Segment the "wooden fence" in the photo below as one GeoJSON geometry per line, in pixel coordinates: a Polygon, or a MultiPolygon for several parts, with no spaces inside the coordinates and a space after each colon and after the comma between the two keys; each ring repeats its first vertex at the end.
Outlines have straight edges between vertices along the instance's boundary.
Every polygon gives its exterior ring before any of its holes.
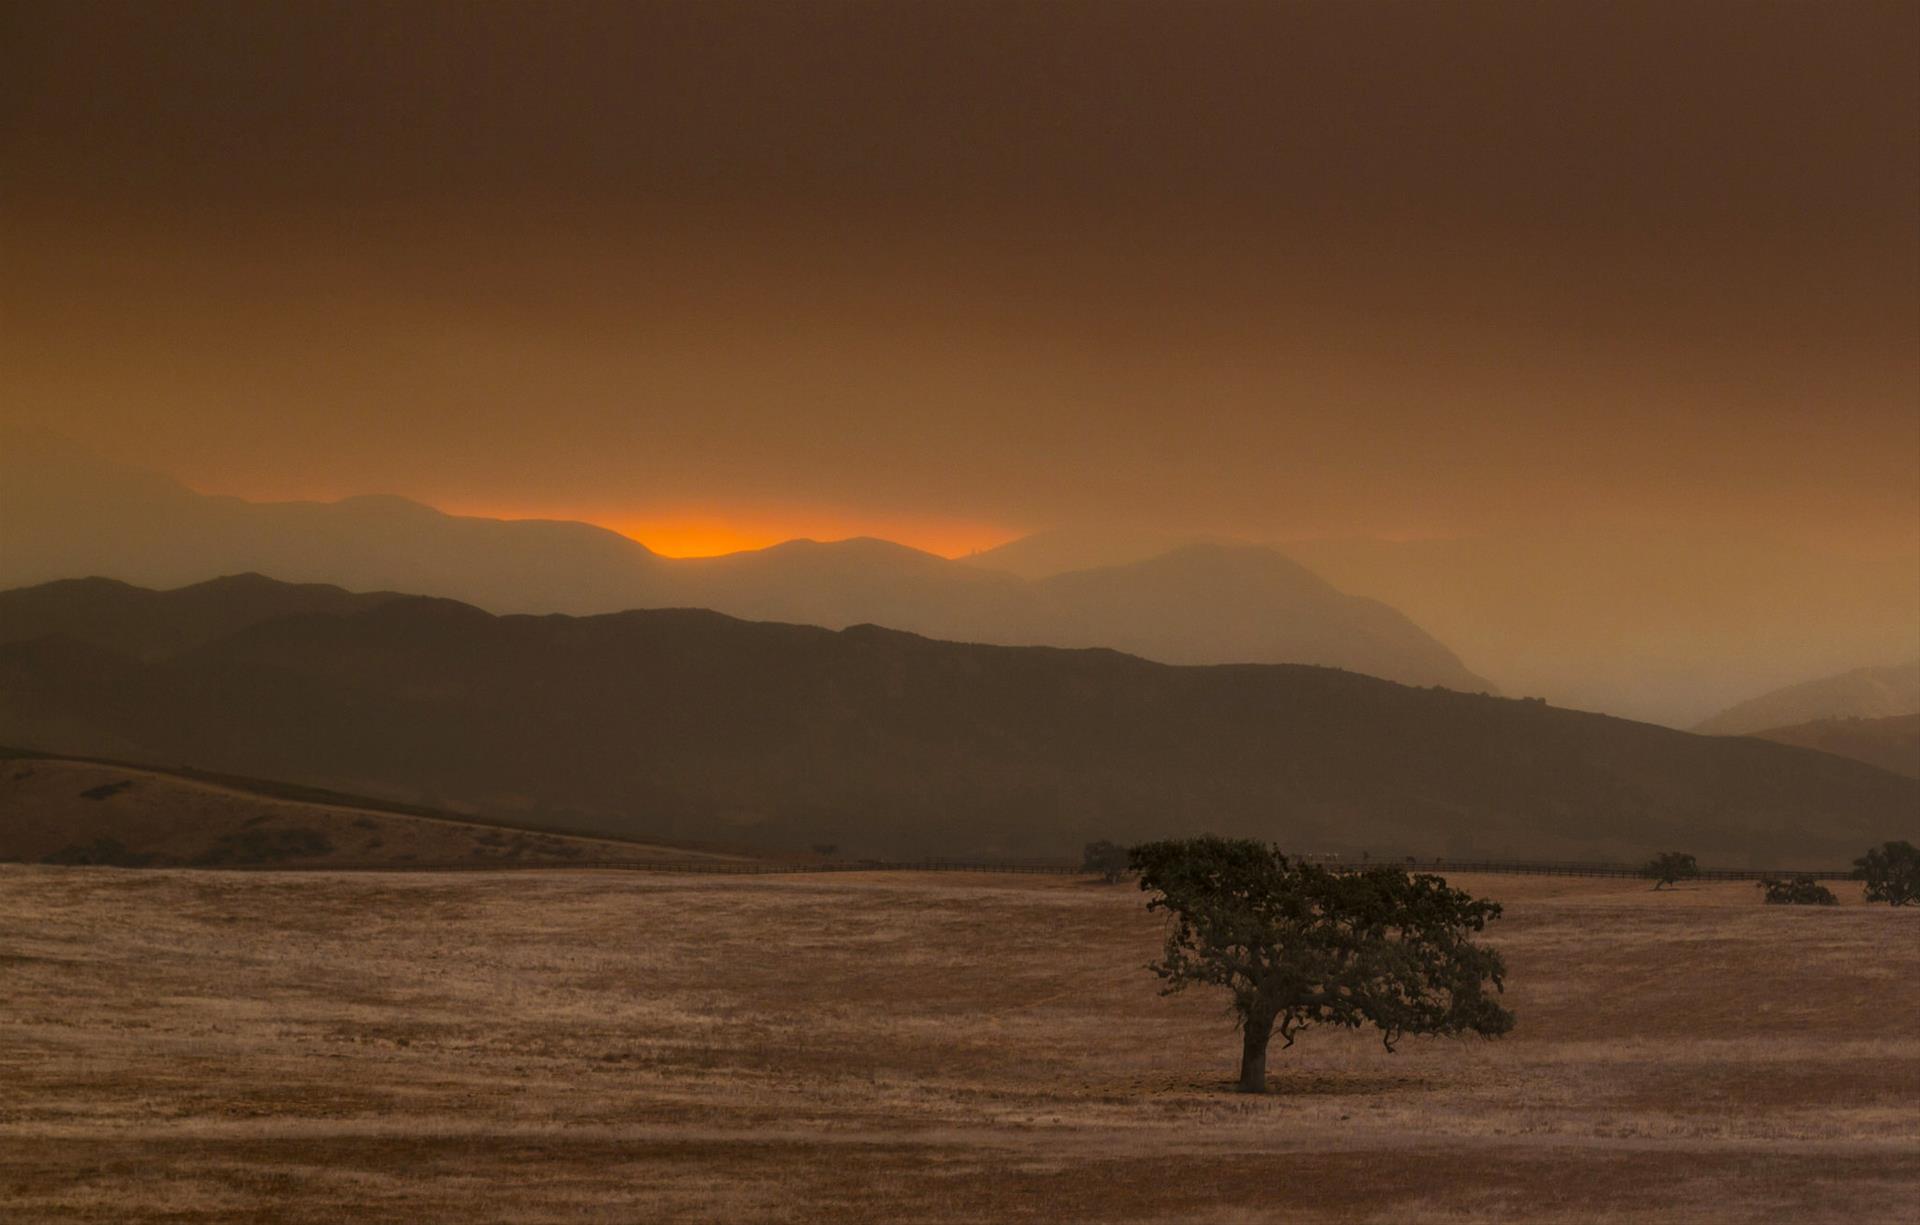
{"type": "MultiPolygon", "coordinates": [[[[1067,861],[927,859],[911,860],[862,860],[819,862],[707,859],[643,859],[520,861],[507,859],[418,862],[332,862],[321,864],[272,863],[221,865],[231,869],[261,871],[309,871],[462,872],[519,870],[603,870],[712,875],[784,875],[868,872],[966,872],[995,874],[1094,875],[1067,861]]],[[[1478,873],[1574,877],[1647,878],[1641,865],[1617,863],[1493,860],[1386,858],[1364,860],[1311,858],[1315,862],[1334,871],[1358,871],[1378,865],[1428,873],[1478,873]]],[[[1853,869],[1734,869],[1700,868],[1696,880],[1755,881],[1768,878],[1799,877],[1820,880],[1852,880],[1853,869]]]]}

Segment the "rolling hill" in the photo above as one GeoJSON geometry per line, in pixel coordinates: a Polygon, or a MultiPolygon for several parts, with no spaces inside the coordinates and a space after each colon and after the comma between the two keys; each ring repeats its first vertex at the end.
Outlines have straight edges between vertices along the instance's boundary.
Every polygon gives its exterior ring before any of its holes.
{"type": "Polygon", "coordinates": [[[1920,783],[1857,762],[1753,739],[1706,737],[1523,701],[1404,686],[1339,670],[1297,666],[1165,666],[1111,651],[967,646],[863,625],[843,630],[741,621],[703,610],[654,610],[589,617],[494,615],[450,600],[385,597],[368,607],[282,614],[276,584],[258,579],[229,586],[227,621],[246,626],[159,659],[140,659],[113,644],[62,633],[0,644],[0,741],[282,779],[628,837],[788,848],[833,841],[850,854],[1065,854],[1089,840],[1206,831],[1267,837],[1299,849],[1613,857],[1681,846],[1723,862],[1848,859],[1873,840],[1911,836],[1920,822],[1920,783]]]}
{"type": "Polygon", "coordinates": [[[0,592],[0,642],[22,641],[58,634],[142,659],[159,659],[204,644],[273,617],[303,613],[344,614],[369,609],[396,597],[393,593],[352,593],[330,585],[280,583],[252,573],[225,577],[171,591],[155,591],[104,578],[62,580],[19,590],[0,592]]]}
{"type": "Polygon", "coordinates": [[[1278,552],[1253,546],[1201,545],[1152,562],[1095,568],[1082,575],[1031,581],[879,540],[800,541],[718,557],[677,559],[658,556],[631,539],[588,524],[458,517],[394,496],[355,497],[336,502],[261,503],[198,494],[157,474],[111,465],[53,439],[0,433],[0,586],[28,585],[85,575],[166,588],[249,571],[363,591],[404,590],[460,600],[497,613],[605,613],[637,608],[708,608],[735,616],[842,628],[867,622],[953,640],[1019,645],[1112,646],[1166,662],[1295,662],[1337,667],[1410,683],[1479,691],[1495,688],[1409,619],[1377,601],[1349,596],[1278,552]]]}
{"type": "Polygon", "coordinates": [[[1851,719],[1877,719],[1920,713],[1920,660],[1905,665],[1861,668],[1774,690],[1734,705],[1699,724],[1695,730],[1707,734],[1728,735],[1755,734],[1818,720],[1851,719]]]}
{"type": "Polygon", "coordinates": [[[74,760],[0,749],[0,861],[129,866],[296,867],[567,864],[581,867],[608,860],[684,861],[707,860],[739,861],[739,857],[697,850],[515,828],[456,813],[399,810],[376,801],[245,779],[213,777],[98,760],[74,760]]]}
{"type": "Polygon", "coordinates": [[[1750,733],[1758,738],[1814,749],[1864,762],[1910,777],[1920,778],[1920,713],[1881,718],[1855,718],[1825,719],[1750,733]]]}

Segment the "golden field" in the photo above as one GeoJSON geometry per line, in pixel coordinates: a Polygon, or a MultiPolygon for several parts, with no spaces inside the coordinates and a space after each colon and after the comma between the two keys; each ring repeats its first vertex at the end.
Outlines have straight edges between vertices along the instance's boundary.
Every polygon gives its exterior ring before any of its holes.
{"type": "Polygon", "coordinates": [[[1229,1093],[1239,1046],[1218,996],[1159,997],[1144,964],[1158,953],[1161,927],[1137,890],[1059,878],[927,873],[714,877],[578,870],[458,874],[249,873],[0,866],[0,1220],[10,1222],[1107,1221],[1914,1221],[1920,1202],[1920,911],[1864,906],[1850,883],[1838,909],[1765,908],[1751,885],[1711,884],[1653,893],[1642,882],[1458,876],[1454,883],[1508,904],[1489,939],[1508,954],[1518,1030],[1500,1042],[1410,1040],[1388,1055],[1370,1035],[1313,1031],[1275,1057],[1271,1096],[1229,1093]]]}

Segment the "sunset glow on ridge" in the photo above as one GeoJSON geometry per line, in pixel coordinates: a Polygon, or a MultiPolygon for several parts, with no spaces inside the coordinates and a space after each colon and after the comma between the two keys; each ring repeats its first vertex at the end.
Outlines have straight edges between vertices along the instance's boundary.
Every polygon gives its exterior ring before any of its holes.
{"type": "Polygon", "coordinates": [[[589,523],[619,533],[661,555],[674,558],[707,557],[765,548],[796,539],[830,541],[869,536],[953,559],[1003,544],[1024,534],[1018,530],[987,524],[935,518],[868,516],[836,511],[775,508],[734,513],[717,510],[644,512],[488,506],[462,503],[439,507],[450,514],[501,519],[559,519],[589,523]]]}

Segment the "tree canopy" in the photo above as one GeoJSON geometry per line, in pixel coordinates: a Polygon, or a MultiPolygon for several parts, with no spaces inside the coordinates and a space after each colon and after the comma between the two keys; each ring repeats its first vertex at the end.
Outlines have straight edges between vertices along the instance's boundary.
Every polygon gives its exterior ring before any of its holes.
{"type": "Polygon", "coordinates": [[[1085,844],[1081,871],[1100,876],[1103,881],[1110,884],[1119,882],[1129,869],[1128,849],[1109,840],[1099,840],[1085,844]]]}
{"type": "Polygon", "coordinates": [[[1855,862],[1856,876],[1865,882],[1865,897],[1870,902],[1886,902],[1896,907],[1920,902],[1920,849],[1905,841],[1888,841],[1880,847],[1871,849],[1855,862]]]}
{"type": "Polygon", "coordinates": [[[1663,852],[1641,868],[1641,875],[1653,879],[1655,889],[1672,885],[1681,880],[1697,878],[1701,873],[1694,854],[1679,852],[1663,852]]]}
{"type": "Polygon", "coordinates": [[[1239,1087],[1247,1092],[1264,1092],[1267,1047],[1276,1028],[1289,1047],[1299,1032],[1314,1025],[1377,1028],[1388,1051],[1406,1034],[1498,1036],[1511,1030],[1515,1017],[1492,997],[1504,988],[1505,965],[1496,951],[1473,944],[1472,936],[1501,914],[1501,906],[1450,888],[1442,878],[1384,866],[1343,873],[1294,859],[1256,841],[1206,837],[1142,844],[1129,852],[1150,909],[1166,911],[1172,919],[1162,959],[1151,966],[1170,994],[1195,983],[1225,988],[1244,1035],[1239,1087]]]}

